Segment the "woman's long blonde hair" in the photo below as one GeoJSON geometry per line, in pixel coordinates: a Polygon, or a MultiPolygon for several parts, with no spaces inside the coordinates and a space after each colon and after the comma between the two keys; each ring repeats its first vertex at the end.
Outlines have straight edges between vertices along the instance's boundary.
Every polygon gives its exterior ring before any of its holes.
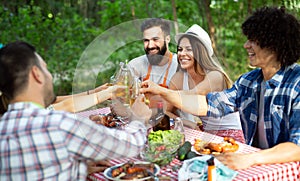
{"type": "Polygon", "coordinates": [[[178,41],[178,46],[180,42],[185,36],[190,42],[193,50],[194,58],[194,59],[197,63],[198,64],[194,64],[194,69],[196,73],[201,74],[201,69],[200,71],[201,67],[205,73],[212,71],[218,71],[223,74],[226,86],[226,88],[230,88],[232,85],[232,81],[222,67],[217,58],[214,54],[213,57],[209,56],[209,55],[206,48],[205,47],[198,39],[193,36],[187,35],[183,35],[178,41]],[[199,66],[200,64],[200,68],[199,66]]]}

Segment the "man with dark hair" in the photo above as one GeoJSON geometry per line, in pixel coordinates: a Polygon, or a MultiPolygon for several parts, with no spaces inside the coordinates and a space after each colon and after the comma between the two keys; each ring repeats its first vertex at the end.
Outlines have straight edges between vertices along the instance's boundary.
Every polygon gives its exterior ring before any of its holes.
{"type": "MultiPolygon", "coordinates": [[[[143,22],[141,26],[141,30],[143,34],[143,39],[144,49],[146,54],[133,59],[128,64],[132,69],[135,75],[142,81],[147,80],[151,80],[163,87],[168,88],[171,79],[177,70],[178,64],[177,59],[177,55],[169,51],[170,35],[170,21],[159,18],[150,18],[143,22]]],[[[162,101],[161,97],[157,96],[146,96],[149,101],[149,106],[152,108],[156,107],[157,101],[162,101]]]]}
{"type": "Polygon", "coordinates": [[[177,59],[177,55],[169,51],[170,33],[170,22],[166,20],[158,18],[151,18],[143,22],[141,26],[141,30],[143,34],[143,38],[144,48],[146,55],[143,55],[134,59],[129,62],[129,65],[133,70],[136,75],[143,80],[147,80],[149,79],[160,85],[164,87],[168,87],[170,80],[176,71],[178,64],[177,59]]]}
{"type": "Polygon", "coordinates": [[[254,153],[246,154],[228,154],[217,156],[218,159],[233,169],[241,169],[260,164],[288,162],[291,161],[300,161],[300,67],[297,63],[300,57],[300,24],[296,17],[286,12],[285,8],[263,7],[254,12],[242,25],[243,34],[249,39],[244,44],[251,66],[258,68],[243,75],[235,82],[232,88],[219,92],[214,92],[210,93],[206,96],[202,95],[189,95],[183,92],[173,91],[159,87],[150,81],[143,82],[143,86],[148,87],[140,90],[141,93],[149,92],[161,95],[165,99],[175,106],[180,108],[185,111],[202,116],[215,117],[220,117],[234,112],[239,111],[242,126],[245,138],[248,144],[265,150],[254,153]]]}
{"type": "Polygon", "coordinates": [[[87,164],[90,162],[98,162],[102,160],[121,157],[130,157],[138,155],[143,148],[146,140],[146,129],[144,123],[151,115],[151,111],[142,101],[143,97],[141,95],[135,102],[132,108],[130,119],[132,120],[124,130],[111,129],[101,125],[96,125],[92,120],[77,117],[73,114],[61,111],[48,110],[44,108],[48,106],[53,102],[55,96],[53,91],[52,76],[48,70],[45,62],[37,52],[34,47],[27,43],[23,42],[14,42],[7,45],[0,49],[0,93],[8,100],[8,109],[3,115],[0,120],[0,156],[1,160],[0,165],[0,180],[86,180],[87,172],[87,164]]]}

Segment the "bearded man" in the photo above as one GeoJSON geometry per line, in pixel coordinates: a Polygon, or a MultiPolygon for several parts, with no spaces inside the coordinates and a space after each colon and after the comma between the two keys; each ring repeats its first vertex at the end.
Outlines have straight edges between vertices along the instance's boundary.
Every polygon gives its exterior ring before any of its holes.
{"type": "Polygon", "coordinates": [[[163,19],[157,18],[151,18],[143,22],[141,26],[141,32],[143,33],[143,37],[144,49],[146,54],[133,59],[129,62],[129,66],[134,70],[135,75],[141,79],[141,81],[147,80],[149,79],[158,84],[164,87],[168,87],[171,79],[177,69],[178,64],[177,59],[177,54],[170,52],[169,48],[170,38],[170,25],[169,21],[163,19]]]}
{"type": "MultiPolygon", "coordinates": [[[[144,49],[146,54],[135,58],[128,63],[129,67],[131,67],[135,75],[135,76],[139,77],[142,82],[149,79],[163,87],[168,88],[171,79],[177,70],[178,64],[177,59],[177,55],[169,51],[170,35],[170,22],[166,20],[159,18],[150,18],[143,22],[141,26],[141,31],[143,34],[143,39],[144,49]]],[[[154,96],[148,97],[150,101],[149,107],[156,107],[156,102],[162,100],[161,96],[154,96]]]]}

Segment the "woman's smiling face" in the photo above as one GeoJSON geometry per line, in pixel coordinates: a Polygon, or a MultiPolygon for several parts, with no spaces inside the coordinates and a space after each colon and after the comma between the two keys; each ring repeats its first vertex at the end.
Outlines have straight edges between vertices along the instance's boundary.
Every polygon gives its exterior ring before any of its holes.
{"type": "Polygon", "coordinates": [[[179,62],[181,66],[181,68],[186,69],[193,68],[194,63],[194,59],[193,50],[190,42],[188,38],[185,37],[181,39],[178,45],[177,51],[178,57],[179,62]]]}

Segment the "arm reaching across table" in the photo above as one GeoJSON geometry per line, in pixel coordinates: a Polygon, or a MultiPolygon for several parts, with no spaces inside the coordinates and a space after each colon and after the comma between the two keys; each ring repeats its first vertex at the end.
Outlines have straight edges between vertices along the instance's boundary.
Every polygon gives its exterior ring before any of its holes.
{"type": "Polygon", "coordinates": [[[227,166],[232,169],[238,170],[239,169],[245,169],[252,166],[264,164],[283,163],[285,162],[300,161],[300,147],[295,144],[291,142],[286,142],[277,145],[269,149],[262,150],[255,152],[247,154],[233,153],[227,153],[219,155],[216,155],[216,158],[220,161],[227,166]]]}
{"type": "Polygon", "coordinates": [[[186,112],[196,115],[202,116],[206,116],[207,112],[207,107],[208,107],[206,99],[206,96],[202,95],[196,95],[186,94],[185,91],[180,91],[168,89],[160,86],[149,80],[142,82],[142,88],[140,89],[140,93],[147,93],[156,94],[161,96],[167,101],[171,104],[172,104],[176,107],[186,112]]]}
{"type": "Polygon", "coordinates": [[[98,87],[94,90],[88,93],[81,93],[72,95],[64,96],[58,96],[56,102],[52,104],[53,109],[56,110],[61,110],[71,112],[79,112],[101,103],[104,101],[112,98],[114,92],[120,89],[124,89],[126,87],[117,85],[111,86],[106,86],[106,84],[103,85],[98,87]]]}

